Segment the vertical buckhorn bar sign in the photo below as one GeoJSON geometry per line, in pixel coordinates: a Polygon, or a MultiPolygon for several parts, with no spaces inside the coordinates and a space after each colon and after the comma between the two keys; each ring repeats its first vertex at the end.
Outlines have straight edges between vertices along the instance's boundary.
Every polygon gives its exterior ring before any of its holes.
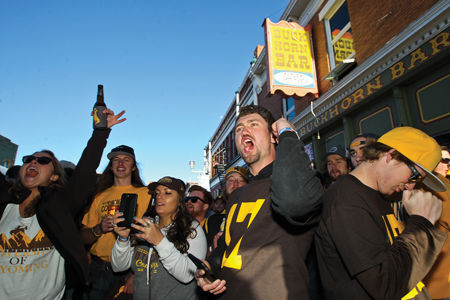
{"type": "Polygon", "coordinates": [[[310,26],[303,27],[294,22],[287,22],[283,20],[278,23],[272,23],[267,17],[264,22],[266,43],[270,89],[270,93],[273,94],[278,90],[289,96],[295,95],[302,97],[309,93],[311,93],[318,97],[318,90],[315,65],[310,34],[310,26]]]}

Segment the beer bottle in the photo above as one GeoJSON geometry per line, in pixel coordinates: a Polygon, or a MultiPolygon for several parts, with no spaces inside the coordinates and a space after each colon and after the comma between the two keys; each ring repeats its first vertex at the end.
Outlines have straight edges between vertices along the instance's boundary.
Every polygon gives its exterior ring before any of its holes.
{"type": "Polygon", "coordinates": [[[96,128],[107,128],[107,115],[103,112],[106,108],[105,101],[104,103],[103,85],[98,85],[97,101],[96,102],[93,109],[93,127],[96,128]]]}

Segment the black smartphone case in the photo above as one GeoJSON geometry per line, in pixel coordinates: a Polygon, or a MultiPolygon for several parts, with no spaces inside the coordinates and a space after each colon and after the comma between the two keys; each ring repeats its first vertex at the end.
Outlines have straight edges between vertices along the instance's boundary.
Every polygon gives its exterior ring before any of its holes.
{"type": "Polygon", "coordinates": [[[209,281],[213,282],[216,278],[215,276],[209,268],[199,259],[193,255],[189,253],[188,252],[188,256],[193,263],[195,264],[198,269],[202,269],[205,270],[205,276],[209,281]]]}
{"type": "Polygon", "coordinates": [[[133,223],[133,219],[136,215],[137,201],[137,194],[131,193],[124,193],[122,195],[120,204],[119,211],[123,213],[123,217],[125,220],[118,223],[117,225],[120,227],[125,227],[130,228],[132,223],[133,223]]]}

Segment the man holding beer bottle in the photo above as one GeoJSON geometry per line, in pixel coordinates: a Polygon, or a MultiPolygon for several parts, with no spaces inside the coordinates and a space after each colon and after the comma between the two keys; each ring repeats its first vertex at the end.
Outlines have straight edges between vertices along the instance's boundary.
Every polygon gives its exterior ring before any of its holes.
{"type": "Polygon", "coordinates": [[[113,231],[113,215],[119,209],[122,193],[134,193],[138,195],[137,208],[137,216],[141,218],[150,203],[150,196],[140,177],[136,162],[133,148],[125,145],[121,145],[112,149],[107,156],[110,161],[99,180],[96,195],[92,204],[82,221],[83,227],[81,230],[85,244],[92,244],[90,251],[92,260],[90,269],[91,273],[92,284],[89,291],[89,299],[103,299],[105,295],[124,281],[127,274],[113,272],[110,265],[110,256],[116,237],[113,231]]]}

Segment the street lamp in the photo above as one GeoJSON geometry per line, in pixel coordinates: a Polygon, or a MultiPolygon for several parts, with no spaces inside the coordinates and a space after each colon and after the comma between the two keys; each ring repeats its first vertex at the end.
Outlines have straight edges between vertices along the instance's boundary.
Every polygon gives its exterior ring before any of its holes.
{"type": "Polygon", "coordinates": [[[203,170],[194,170],[195,165],[195,161],[194,160],[190,160],[189,162],[189,166],[191,170],[191,172],[196,173],[203,173],[203,170]]]}
{"type": "Polygon", "coordinates": [[[198,181],[199,179],[199,184],[208,190],[209,190],[209,179],[204,170],[194,170],[195,166],[195,162],[194,160],[190,160],[189,162],[189,166],[190,168],[192,173],[199,173],[197,177],[198,181]]]}

